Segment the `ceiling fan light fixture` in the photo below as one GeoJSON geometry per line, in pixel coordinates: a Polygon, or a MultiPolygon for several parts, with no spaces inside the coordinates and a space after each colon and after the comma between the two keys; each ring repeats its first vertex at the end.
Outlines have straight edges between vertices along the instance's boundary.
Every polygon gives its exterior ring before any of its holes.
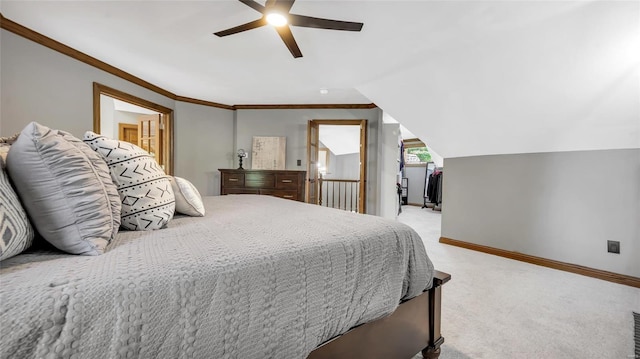
{"type": "Polygon", "coordinates": [[[266,21],[273,26],[279,27],[282,26],[286,25],[288,22],[287,17],[277,12],[273,12],[266,15],[266,21]]]}
{"type": "Polygon", "coordinates": [[[264,5],[254,0],[237,0],[243,4],[262,14],[260,18],[228,29],[216,32],[213,34],[219,37],[223,37],[258,28],[268,25],[274,26],[276,31],[294,58],[298,58],[302,57],[302,53],[292,33],[290,26],[331,30],[350,31],[361,31],[364,23],[312,17],[308,16],[290,13],[290,11],[296,0],[265,0],[264,5]]]}

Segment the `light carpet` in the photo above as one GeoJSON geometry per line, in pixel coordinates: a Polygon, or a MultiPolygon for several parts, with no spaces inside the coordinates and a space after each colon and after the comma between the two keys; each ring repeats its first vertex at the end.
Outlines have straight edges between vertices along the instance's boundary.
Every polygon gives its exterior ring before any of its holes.
{"type": "MultiPolygon", "coordinates": [[[[452,274],[452,280],[443,287],[442,332],[445,339],[440,358],[447,359],[488,358],[566,358],[595,359],[610,358],[623,359],[636,357],[634,350],[634,323],[632,311],[640,312],[640,289],[473,251],[439,243],[441,213],[413,206],[403,206],[399,220],[413,227],[422,237],[429,255],[437,269],[452,274]]],[[[417,354],[414,359],[423,357],[417,354]]]]}

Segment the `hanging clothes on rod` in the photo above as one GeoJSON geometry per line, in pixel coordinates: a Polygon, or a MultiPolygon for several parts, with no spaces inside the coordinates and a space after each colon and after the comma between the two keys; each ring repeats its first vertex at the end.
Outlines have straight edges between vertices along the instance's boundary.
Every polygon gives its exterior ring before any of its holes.
{"type": "Polygon", "coordinates": [[[428,198],[428,204],[425,203],[425,207],[431,207],[435,210],[440,210],[442,201],[443,167],[436,167],[433,171],[429,176],[427,183],[425,202],[428,198]]]}

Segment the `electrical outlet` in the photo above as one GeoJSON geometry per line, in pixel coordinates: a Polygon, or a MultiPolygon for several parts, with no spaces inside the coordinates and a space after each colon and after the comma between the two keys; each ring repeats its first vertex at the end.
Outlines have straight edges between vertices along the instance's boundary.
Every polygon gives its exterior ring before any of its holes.
{"type": "Polygon", "coordinates": [[[620,242],[618,241],[613,241],[609,240],[607,241],[608,251],[610,253],[614,253],[619,254],[620,252],[620,242]]]}

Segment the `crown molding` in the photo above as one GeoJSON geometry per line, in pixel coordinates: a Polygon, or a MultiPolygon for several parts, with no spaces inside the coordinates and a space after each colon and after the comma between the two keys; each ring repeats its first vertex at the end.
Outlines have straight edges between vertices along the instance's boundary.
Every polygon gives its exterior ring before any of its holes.
{"type": "Polygon", "coordinates": [[[257,104],[247,105],[233,105],[234,109],[239,110],[255,110],[284,109],[372,109],[377,107],[375,104],[371,103],[369,104],[281,104],[261,105],[257,104]]]}
{"type": "Polygon", "coordinates": [[[0,12],[0,28],[1,28],[46,47],[89,65],[133,83],[150,90],[175,100],[176,95],[133,75],[115,67],[84,53],[70,47],[6,18],[0,12]]]}
{"type": "Polygon", "coordinates": [[[223,104],[214,102],[202,100],[191,98],[177,95],[174,99],[177,101],[189,103],[202,105],[206,106],[219,108],[229,110],[235,110],[235,107],[230,105],[223,104]]]}
{"type": "Polygon", "coordinates": [[[178,95],[159,87],[140,78],[95,58],[26,27],[6,18],[0,12],[0,28],[32,41],[84,63],[135,84],[169,98],[177,101],[219,108],[228,110],[249,109],[370,109],[378,107],[374,104],[296,104],[262,105],[229,105],[186,97],[178,95]]]}

